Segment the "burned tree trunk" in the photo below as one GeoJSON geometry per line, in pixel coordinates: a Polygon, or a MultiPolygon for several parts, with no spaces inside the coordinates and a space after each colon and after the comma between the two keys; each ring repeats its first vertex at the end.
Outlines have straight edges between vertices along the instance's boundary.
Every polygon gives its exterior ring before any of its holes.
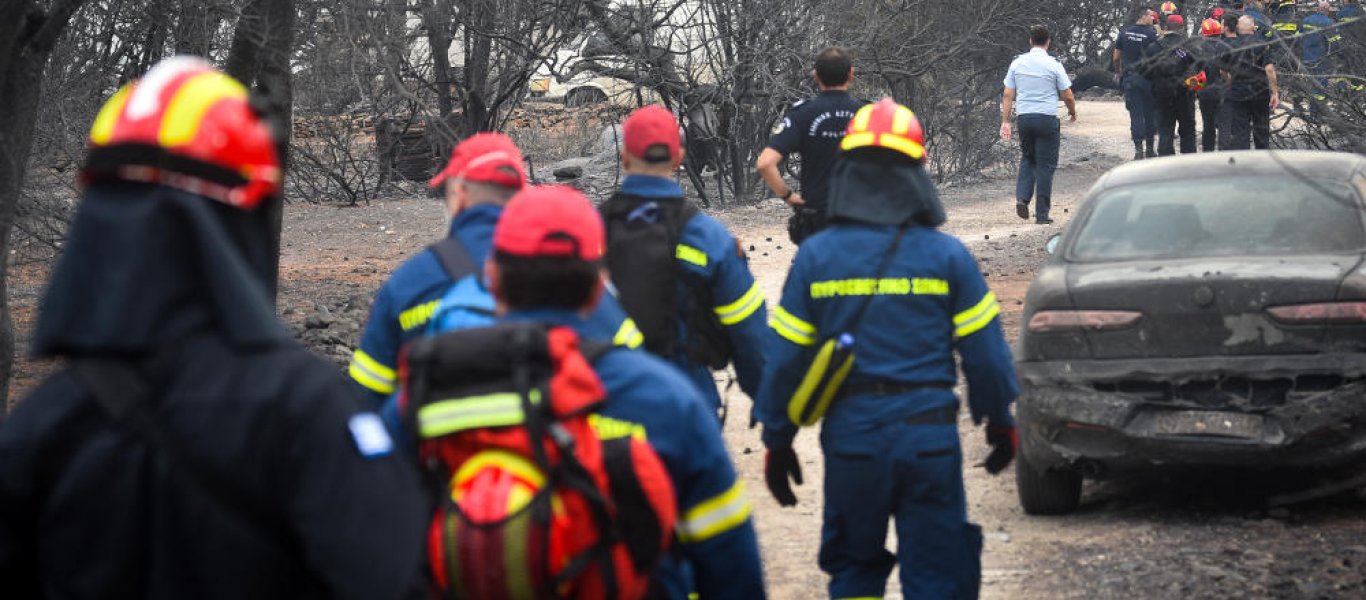
{"type": "Polygon", "coordinates": [[[48,11],[43,11],[34,0],[0,0],[0,13],[6,16],[0,20],[0,115],[5,115],[0,121],[0,399],[7,399],[15,352],[15,337],[8,299],[8,267],[9,247],[32,144],[36,117],[41,100],[42,80],[50,54],[72,15],[82,4],[83,0],[56,1],[48,11]]]}

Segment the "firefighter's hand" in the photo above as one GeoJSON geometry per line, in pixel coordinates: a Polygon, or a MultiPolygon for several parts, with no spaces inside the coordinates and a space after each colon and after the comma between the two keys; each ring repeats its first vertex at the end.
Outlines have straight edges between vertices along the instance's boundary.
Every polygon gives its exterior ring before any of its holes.
{"type": "Polygon", "coordinates": [[[986,429],[986,442],[993,448],[983,464],[988,473],[994,475],[999,473],[1007,467],[1016,456],[1018,445],[1017,429],[1013,426],[996,425],[988,422],[986,429]]]}
{"type": "Polygon", "coordinates": [[[1003,122],[1000,128],[1000,138],[1003,140],[1008,141],[1011,139],[1012,133],[1011,125],[1007,122],[1003,122]]]}
{"type": "Polygon", "coordinates": [[[797,499],[790,485],[789,478],[798,485],[803,485],[803,478],[795,450],[790,446],[776,448],[772,448],[767,451],[765,462],[765,482],[771,494],[780,505],[785,507],[797,505],[797,499]]]}

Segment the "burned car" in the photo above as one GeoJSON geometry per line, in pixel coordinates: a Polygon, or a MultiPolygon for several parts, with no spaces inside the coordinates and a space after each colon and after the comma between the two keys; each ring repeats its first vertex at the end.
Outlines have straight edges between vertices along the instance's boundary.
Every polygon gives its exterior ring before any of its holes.
{"type": "Polygon", "coordinates": [[[1021,505],[1029,514],[1060,514],[1078,507],[1083,477],[1158,467],[1330,469],[1366,459],[1366,235],[1363,225],[1366,159],[1354,154],[1270,151],[1205,154],[1134,162],[1111,170],[1096,183],[1064,232],[1048,242],[1052,256],[1028,290],[1016,364],[1023,391],[1017,407],[1020,439],[1017,482],[1021,505]]]}

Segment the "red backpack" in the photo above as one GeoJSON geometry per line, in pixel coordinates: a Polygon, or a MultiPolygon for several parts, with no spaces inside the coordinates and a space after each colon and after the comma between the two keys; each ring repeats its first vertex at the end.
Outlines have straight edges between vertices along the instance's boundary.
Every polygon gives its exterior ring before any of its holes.
{"type": "Polygon", "coordinates": [[[455,331],[417,339],[408,346],[400,363],[400,411],[419,441],[418,456],[430,477],[437,502],[427,541],[433,576],[444,597],[498,600],[557,598],[638,600],[650,591],[650,574],[672,542],[677,513],[673,486],[663,464],[636,427],[609,427],[615,422],[596,413],[605,400],[604,388],[590,364],[611,346],[584,343],[568,328],[521,323],[455,331]]]}

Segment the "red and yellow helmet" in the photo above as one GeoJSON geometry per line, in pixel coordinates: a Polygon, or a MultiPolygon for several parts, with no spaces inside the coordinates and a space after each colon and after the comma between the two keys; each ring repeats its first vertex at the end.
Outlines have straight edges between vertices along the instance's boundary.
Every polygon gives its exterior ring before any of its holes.
{"type": "Polygon", "coordinates": [[[125,85],[106,102],[95,119],[89,138],[89,154],[81,177],[86,183],[106,179],[148,182],[178,188],[248,210],[258,206],[263,198],[280,195],[282,175],[272,130],[250,104],[248,91],[242,84],[197,57],[177,56],[158,63],[143,78],[125,85]]]}
{"type": "Polygon", "coordinates": [[[1164,15],[1168,15],[1176,13],[1178,9],[1175,3],[1171,1],[1167,1],[1162,3],[1159,8],[1160,12],[1164,15]]]}
{"type": "Polygon", "coordinates": [[[1201,26],[1201,35],[1207,37],[1215,37],[1223,34],[1224,30],[1221,22],[1213,18],[1209,18],[1202,21],[1201,26]]]}
{"type": "Polygon", "coordinates": [[[914,160],[919,161],[925,157],[924,132],[921,124],[913,112],[908,108],[898,104],[889,96],[876,103],[867,105],[861,108],[850,121],[840,147],[844,152],[859,148],[878,147],[886,148],[902,153],[914,160]]]}

